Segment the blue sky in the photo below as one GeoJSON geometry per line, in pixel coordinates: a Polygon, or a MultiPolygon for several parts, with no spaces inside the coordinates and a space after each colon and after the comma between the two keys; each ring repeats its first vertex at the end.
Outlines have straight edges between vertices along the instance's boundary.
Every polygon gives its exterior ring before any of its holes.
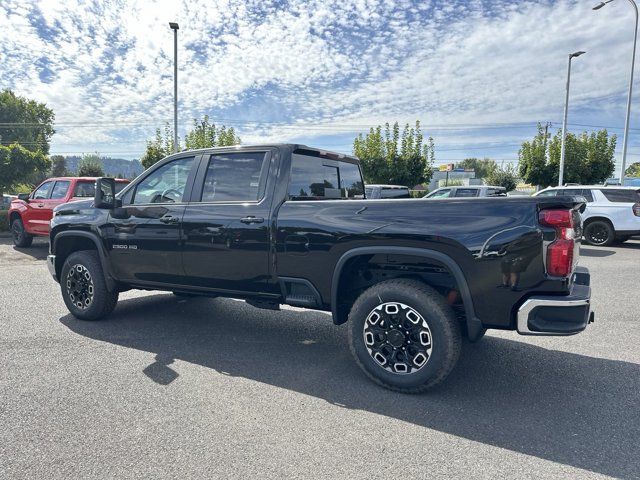
{"type": "MultiPolygon", "coordinates": [[[[349,153],[354,135],[386,121],[422,122],[424,133],[435,138],[437,164],[472,156],[488,156],[508,162],[516,160],[520,143],[534,134],[536,122],[552,122],[552,132],[561,125],[568,53],[584,49],[588,53],[574,61],[569,118],[570,131],[592,130],[592,126],[607,126],[612,133],[622,134],[633,34],[633,12],[627,1],[617,0],[596,12],[590,10],[596,1],[411,1],[343,0],[275,2],[222,0],[73,2],[4,0],[0,6],[0,73],[0,86],[47,103],[56,113],[57,132],[53,139],[52,153],[74,154],[97,151],[113,157],[138,158],[155,129],[172,120],[173,69],[173,36],[167,22],[179,21],[180,132],[182,136],[194,117],[208,114],[214,121],[236,127],[244,143],[294,141],[349,153]]],[[[629,161],[640,161],[640,87],[635,96],[629,161]]]]}

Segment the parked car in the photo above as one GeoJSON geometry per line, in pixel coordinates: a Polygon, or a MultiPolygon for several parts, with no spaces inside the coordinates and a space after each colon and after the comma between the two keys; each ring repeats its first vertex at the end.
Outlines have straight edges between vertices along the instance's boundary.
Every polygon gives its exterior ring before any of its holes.
{"type": "Polygon", "coordinates": [[[2,195],[0,205],[0,210],[8,210],[10,207],[11,202],[16,199],[17,199],[17,195],[8,195],[4,194],[6,195],[2,195]]]}
{"type": "Polygon", "coordinates": [[[584,238],[586,242],[592,245],[606,246],[616,242],[623,242],[635,235],[640,235],[640,188],[636,187],[602,186],[580,186],[573,185],[562,187],[549,187],[533,195],[537,197],[549,197],[571,195],[583,196],[586,200],[586,208],[582,214],[583,222],[584,238]]]}
{"type": "MultiPolygon", "coordinates": [[[[95,193],[95,177],[60,177],[44,180],[31,194],[20,194],[11,203],[8,214],[8,219],[13,237],[14,244],[19,247],[30,247],[34,236],[47,236],[49,232],[49,223],[53,215],[53,209],[58,205],[72,201],[93,198],[95,193]]],[[[115,183],[118,192],[130,181],[118,178],[115,183]]]]}
{"type": "Polygon", "coordinates": [[[411,198],[409,188],[405,186],[397,185],[379,185],[369,184],[365,186],[366,198],[371,199],[405,198],[411,198]]]}
{"type": "Polygon", "coordinates": [[[428,194],[424,198],[429,198],[433,199],[438,198],[453,198],[476,197],[506,197],[507,195],[506,188],[498,186],[452,186],[450,187],[441,187],[428,194]]]}
{"type": "Polygon", "coordinates": [[[115,309],[119,293],[132,288],[173,291],[178,296],[218,296],[239,298],[256,307],[277,310],[281,304],[328,311],[337,325],[349,321],[349,345],[358,365],[376,383],[401,392],[419,392],[442,382],[453,369],[460,355],[462,334],[476,342],[488,328],[515,330],[524,335],[566,335],[581,332],[591,320],[589,272],[577,266],[582,197],[534,197],[461,199],[455,202],[435,202],[427,209],[416,199],[363,200],[364,187],[357,158],[298,145],[283,144],[195,150],[178,153],[156,163],[117,195],[113,179],[98,179],[95,199],[57,206],[51,224],[48,270],[60,284],[62,297],[72,315],[84,320],[99,320],[115,309]]]}

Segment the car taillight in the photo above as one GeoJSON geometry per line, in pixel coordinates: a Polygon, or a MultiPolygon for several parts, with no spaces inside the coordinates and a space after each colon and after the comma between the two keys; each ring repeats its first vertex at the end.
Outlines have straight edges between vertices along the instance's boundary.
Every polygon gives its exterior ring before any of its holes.
{"type": "Polygon", "coordinates": [[[573,221],[573,212],[570,210],[552,210],[542,210],[539,215],[539,224],[554,228],[556,232],[556,239],[548,245],[546,263],[548,274],[553,276],[566,277],[572,272],[575,246],[575,233],[573,221]]]}
{"type": "Polygon", "coordinates": [[[639,202],[635,204],[634,204],[632,208],[633,210],[634,215],[640,217],[640,202],[639,202]]]}

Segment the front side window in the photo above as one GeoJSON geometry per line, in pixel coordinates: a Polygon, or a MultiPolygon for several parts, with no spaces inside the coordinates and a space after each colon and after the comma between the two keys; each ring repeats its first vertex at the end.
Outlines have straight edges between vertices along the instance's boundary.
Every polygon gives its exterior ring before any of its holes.
{"type": "Polygon", "coordinates": [[[186,188],[187,182],[195,157],[188,157],[169,162],[160,167],[147,176],[137,185],[132,204],[176,203],[182,202],[186,188]]]}
{"type": "Polygon", "coordinates": [[[547,197],[556,196],[557,192],[556,190],[546,190],[548,191],[543,191],[536,195],[536,196],[543,197],[547,197]]]}
{"type": "Polygon", "coordinates": [[[33,195],[33,199],[48,199],[53,183],[54,182],[45,182],[37,188],[33,195]]]}
{"type": "Polygon", "coordinates": [[[289,195],[292,200],[354,199],[364,198],[364,187],[358,165],[353,163],[325,159],[321,156],[313,156],[294,153],[292,157],[291,175],[289,189],[289,195]]]}
{"type": "Polygon", "coordinates": [[[70,181],[56,181],[56,182],[51,195],[51,199],[64,199],[68,191],[70,185],[70,181]]]}
{"type": "Polygon", "coordinates": [[[449,197],[451,193],[451,189],[441,189],[443,190],[438,190],[429,195],[429,198],[445,198],[449,197]]]}
{"type": "Polygon", "coordinates": [[[201,201],[208,202],[253,201],[259,201],[264,194],[264,186],[266,179],[266,171],[267,165],[265,152],[238,152],[212,155],[210,159],[205,178],[201,201]]]}

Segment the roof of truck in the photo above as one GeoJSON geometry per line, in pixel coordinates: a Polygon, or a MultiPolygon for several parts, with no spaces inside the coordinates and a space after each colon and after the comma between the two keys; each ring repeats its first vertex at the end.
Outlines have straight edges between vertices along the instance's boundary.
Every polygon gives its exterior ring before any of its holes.
{"type": "Polygon", "coordinates": [[[265,143],[263,144],[242,144],[230,146],[204,148],[200,149],[186,150],[170,155],[173,156],[183,154],[187,152],[197,154],[220,152],[226,152],[236,150],[247,150],[267,148],[285,148],[295,150],[307,150],[319,153],[323,156],[331,157],[337,160],[344,159],[348,159],[352,161],[360,161],[357,157],[351,155],[315,147],[311,147],[303,144],[287,143],[265,143]]]}

